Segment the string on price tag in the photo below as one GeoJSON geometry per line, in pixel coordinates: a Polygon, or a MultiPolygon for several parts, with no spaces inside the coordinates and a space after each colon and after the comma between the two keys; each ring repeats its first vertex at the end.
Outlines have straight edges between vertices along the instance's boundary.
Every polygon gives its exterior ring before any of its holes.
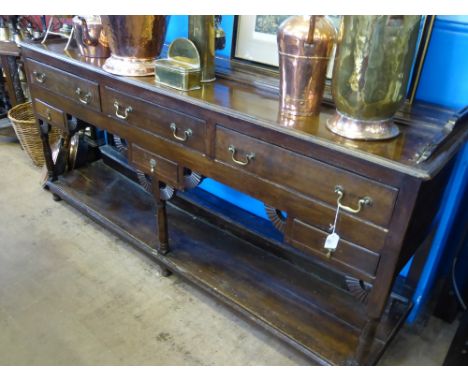
{"type": "Polygon", "coordinates": [[[329,251],[333,252],[336,250],[340,237],[336,232],[336,228],[340,207],[340,205],[338,204],[336,212],[332,230],[331,234],[328,235],[325,241],[324,248],[329,251]]]}

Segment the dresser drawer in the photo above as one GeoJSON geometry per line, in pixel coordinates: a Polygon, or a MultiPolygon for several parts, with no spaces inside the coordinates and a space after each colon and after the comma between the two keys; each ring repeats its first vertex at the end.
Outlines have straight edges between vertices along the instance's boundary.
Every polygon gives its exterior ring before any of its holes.
{"type": "Polygon", "coordinates": [[[303,252],[312,256],[322,262],[328,263],[346,272],[369,281],[374,278],[379,261],[379,255],[363,248],[341,239],[338,243],[336,250],[327,257],[327,250],[323,247],[328,234],[295,218],[288,219],[285,236],[285,241],[303,252]]]}
{"type": "Polygon", "coordinates": [[[275,183],[298,191],[306,195],[336,207],[338,195],[335,191],[336,187],[340,186],[343,192],[341,203],[356,209],[361,198],[368,197],[372,199],[371,205],[363,207],[356,217],[370,221],[383,227],[387,226],[391,218],[398,190],[350,172],[329,165],[279,147],[219,126],[216,127],[216,146],[215,153],[216,159],[245,171],[250,172],[275,183]]]}
{"type": "Polygon", "coordinates": [[[147,102],[141,99],[125,95],[111,88],[106,87],[102,90],[103,106],[103,111],[110,117],[121,122],[150,131],[173,142],[178,143],[195,150],[206,153],[208,148],[206,124],[203,120],[197,118],[159,105],[147,102]]]}
{"type": "Polygon", "coordinates": [[[101,111],[98,84],[80,77],[35,61],[30,59],[26,59],[30,83],[39,86],[59,95],[68,98],[89,108],[97,111],[101,111]]]}
{"type": "Polygon", "coordinates": [[[174,162],[142,148],[135,144],[131,144],[130,151],[129,149],[131,163],[146,174],[151,175],[153,172],[157,174],[161,181],[165,182],[173,186],[179,186],[179,166],[174,162]]]}
{"type": "Polygon", "coordinates": [[[59,128],[65,129],[66,123],[66,118],[65,113],[61,110],[54,107],[38,99],[34,99],[34,109],[38,117],[39,117],[48,123],[59,128]]]}

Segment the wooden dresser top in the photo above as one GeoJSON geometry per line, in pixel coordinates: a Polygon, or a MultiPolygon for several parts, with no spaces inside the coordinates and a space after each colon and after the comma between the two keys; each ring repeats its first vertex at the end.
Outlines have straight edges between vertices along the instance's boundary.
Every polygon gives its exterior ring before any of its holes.
{"type": "Polygon", "coordinates": [[[468,112],[455,116],[455,111],[419,102],[411,106],[405,106],[397,115],[395,119],[401,130],[400,136],[392,140],[375,142],[355,141],[340,137],[330,132],[326,127],[326,121],[334,112],[334,108],[325,104],[317,117],[307,117],[294,120],[282,117],[279,112],[279,98],[276,91],[219,77],[214,83],[206,84],[199,90],[187,92],[178,91],[155,83],[154,76],[144,77],[119,77],[106,72],[102,68],[104,59],[88,59],[79,55],[77,50],[62,51],[65,44],[62,40],[45,45],[22,43],[22,48],[104,75],[108,77],[198,106],[261,126],[286,136],[334,150],[414,177],[429,179],[439,172],[458,150],[468,136],[468,112]],[[452,131],[427,160],[417,163],[424,151],[432,145],[444,130],[448,130],[453,127],[452,131]]]}

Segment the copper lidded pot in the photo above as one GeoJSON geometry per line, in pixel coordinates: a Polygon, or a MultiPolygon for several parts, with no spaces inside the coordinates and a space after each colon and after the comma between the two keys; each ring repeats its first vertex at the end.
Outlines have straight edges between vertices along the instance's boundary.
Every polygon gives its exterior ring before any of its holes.
{"type": "Polygon", "coordinates": [[[105,33],[108,39],[111,52],[111,57],[106,60],[103,69],[114,74],[128,76],[146,76],[154,74],[155,60],[160,54],[164,41],[170,16],[160,15],[109,15],[101,17],[105,33]]]}
{"type": "Polygon", "coordinates": [[[90,16],[77,16],[73,17],[74,37],[81,55],[85,57],[96,58],[106,58],[110,56],[110,51],[107,39],[103,31],[103,29],[100,16],[94,15],[90,16]]]}
{"type": "Polygon", "coordinates": [[[396,111],[400,108],[406,97],[408,81],[414,57],[421,17],[412,15],[396,16],[392,15],[343,16],[334,65],[332,91],[337,111],[336,115],[327,121],[327,127],[333,132],[346,138],[364,140],[380,140],[393,138],[399,134],[399,129],[392,119],[396,111]]]}
{"type": "Polygon", "coordinates": [[[282,113],[300,116],[306,116],[318,114],[324,91],[326,71],[336,36],[335,28],[325,16],[291,16],[282,23],[278,29],[277,36],[279,55],[280,83],[280,107],[282,113]]]}

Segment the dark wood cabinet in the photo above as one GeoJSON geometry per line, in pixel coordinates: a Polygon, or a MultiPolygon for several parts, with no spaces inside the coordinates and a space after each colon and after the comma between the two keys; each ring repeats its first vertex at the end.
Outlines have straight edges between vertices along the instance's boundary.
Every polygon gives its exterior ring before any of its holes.
{"type": "MultiPolygon", "coordinates": [[[[46,46],[23,44],[22,48],[37,117],[42,123],[61,127],[66,143],[76,131],[68,127],[71,116],[118,136],[127,142],[127,161],[120,167],[138,171],[146,182],[145,189],[102,161],[93,162],[82,168],[59,174],[52,161],[47,161],[49,174],[48,189],[134,245],[168,270],[177,273],[321,364],[373,364],[377,361],[411,307],[410,299],[401,290],[410,290],[411,285],[395,290],[398,272],[425,238],[438,207],[451,161],[466,138],[468,130],[466,114],[453,121],[452,111],[421,104],[402,110],[397,117],[402,133],[397,139],[384,142],[356,142],[337,137],[326,129],[325,122],[333,113],[333,108],[324,105],[320,116],[291,121],[280,114],[276,92],[228,79],[222,79],[185,94],[156,84],[153,77],[137,78],[118,77],[102,71],[103,60],[86,61],[75,52],[62,53],[63,43],[53,43],[46,46]],[[251,217],[241,218],[239,213],[227,213],[211,199],[198,198],[200,193],[183,192],[189,188],[188,176],[196,173],[216,180],[261,200],[278,213],[277,231],[271,238],[265,231],[276,229],[251,217]],[[343,205],[338,214],[336,229],[341,238],[334,253],[324,249],[325,240],[333,228],[338,202],[343,205]],[[427,160],[421,161],[421,157],[449,123],[452,130],[427,160]],[[179,197],[167,203],[175,191],[179,191],[179,197]],[[241,228],[240,220],[255,226],[241,228]],[[347,290],[342,286],[351,280],[347,290]]],[[[45,144],[44,154],[50,157],[50,148],[45,144]]]]}

